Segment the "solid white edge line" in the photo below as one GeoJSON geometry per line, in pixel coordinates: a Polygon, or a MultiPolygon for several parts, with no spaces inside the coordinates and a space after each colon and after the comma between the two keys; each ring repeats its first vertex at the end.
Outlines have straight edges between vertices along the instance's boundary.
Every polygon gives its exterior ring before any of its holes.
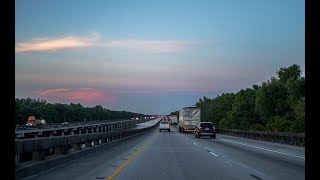
{"type": "Polygon", "coordinates": [[[236,142],[229,140],[223,139],[219,139],[221,140],[230,142],[242,145],[251,147],[259,149],[268,151],[277,153],[281,154],[295,157],[305,159],[305,157],[303,157],[295,155],[282,152],[268,149],[255,146],[250,145],[237,142],[236,142]]]}

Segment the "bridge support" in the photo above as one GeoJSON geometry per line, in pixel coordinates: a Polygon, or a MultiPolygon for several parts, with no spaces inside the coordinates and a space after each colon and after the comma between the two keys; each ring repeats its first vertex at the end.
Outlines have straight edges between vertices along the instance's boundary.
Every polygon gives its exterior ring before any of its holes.
{"type": "Polygon", "coordinates": [[[85,147],[92,147],[92,142],[91,141],[89,142],[85,142],[85,147]]]}
{"type": "Polygon", "coordinates": [[[15,166],[17,166],[19,164],[20,160],[20,154],[16,154],[15,157],[15,166]]]}
{"type": "Polygon", "coordinates": [[[101,139],[101,143],[108,143],[109,139],[108,141],[108,138],[104,138],[106,139],[101,139]]]}
{"type": "Polygon", "coordinates": [[[81,143],[76,143],[78,144],[72,144],[72,149],[75,150],[81,150],[82,148],[81,147],[81,143]]]}
{"type": "Polygon", "coordinates": [[[45,150],[39,150],[37,151],[33,151],[32,154],[32,159],[35,160],[45,160],[45,150]]]}
{"type": "Polygon", "coordinates": [[[57,155],[64,155],[68,153],[69,149],[69,147],[67,146],[58,146],[60,147],[55,147],[54,150],[54,154],[57,155]]]}
{"type": "Polygon", "coordinates": [[[94,146],[97,145],[101,144],[100,143],[99,140],[94,140],[93,143],[94,141],[94,146]]]}

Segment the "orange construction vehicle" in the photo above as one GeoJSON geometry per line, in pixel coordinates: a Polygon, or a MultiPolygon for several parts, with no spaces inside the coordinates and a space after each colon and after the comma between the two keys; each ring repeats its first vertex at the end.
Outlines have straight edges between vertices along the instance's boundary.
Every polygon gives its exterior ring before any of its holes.
{"type": "Polygon", "coordinates": [[[46,123],[47,122],[43,119],[38,119],[34,116],[29,116],[27,120],[27,125],[31,126],[40,125],[45,125],[46,123]]]}

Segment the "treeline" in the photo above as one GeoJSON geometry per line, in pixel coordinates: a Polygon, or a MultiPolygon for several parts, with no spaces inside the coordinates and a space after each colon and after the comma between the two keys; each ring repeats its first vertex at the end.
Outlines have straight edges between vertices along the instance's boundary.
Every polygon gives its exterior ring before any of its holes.
{"type": "Polygon", "coordinates": [[[29,116],[36,116],[37,118],[41,118],[45,119],[49,123],[73,122],[84,121],[103,120],[120,119],[130,119],[133,117],[141,117],[145,114],[123,111],[115,111],[103,108],[101,105],[97,105],[94,107],[83,107],[80,103],[75,104],[73,103],[68,104],[54,103],[49,103],[43,99],[20,98],[22,99],[16,98],[15,100],[15,104],[16,124],[25,124],[29,116]]]}
{"type": "MultiPolygon", "coordinates": [[[[301,71],[299,65],[294,64],[285,68],[281,68],[276,73],[276,77],[272,77],[261,85],[253,85],[252,88],[248,88],[235,93],[224,93],[212,99],[205,97],[198,99],[200,100],[194,105],[201,108],[201,117],[202,121],[211,121],[219,128],[243,130],[269,131],[282,132],[288,132],[305,133],[305,78],[301,76],[301,71]]],[[[170,114],[176,114],[179,112],[173,112],[170,114]]]]}

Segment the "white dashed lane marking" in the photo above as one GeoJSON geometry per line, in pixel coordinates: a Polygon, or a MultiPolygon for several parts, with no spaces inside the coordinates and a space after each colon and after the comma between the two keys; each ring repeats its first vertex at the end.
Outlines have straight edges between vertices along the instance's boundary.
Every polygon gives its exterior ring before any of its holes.
{"type": "Polygon", "coordinates": [[[211,154],[217,157],[218,155],[212,152],[208,152],[211,154]]]}
{"type": "Polygon", "coordinates": [[[250,145],[237,142],[236,142],[229,140],[223,139],[219,139],[221,140],[234,143],[250,147],[259,149],[272,152],[281,154],[289,156],[291,156],[299,158],[305,159],[305,157],[295,155],[286,153],[279,151],[272,150],[268,149],[255,146],[250,145]]]}

